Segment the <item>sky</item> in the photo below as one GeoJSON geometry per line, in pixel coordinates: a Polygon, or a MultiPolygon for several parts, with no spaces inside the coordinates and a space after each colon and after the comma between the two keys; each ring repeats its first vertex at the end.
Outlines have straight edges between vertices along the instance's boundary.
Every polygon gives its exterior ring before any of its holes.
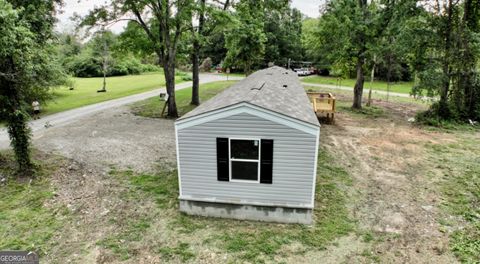
{"type": "MultiPolygon", "coordinates": [[[[65,5],[61,9],[61,13],[57,15],[59,22],[57,25],[57,29],[60,31],[71,31],[73,28],[73,23],[69,20],[75,12],[80,15],[84,15],[95,6],[99,6],[109,2],[109,0],[102,0],[98,1],[92,0],[64,0],[65,5]]],[[[319,6],[323,0],[292,0],[292,6],[300,10],[304,14],[310,17],[318,17],[319,13],[319,6]]],[[[111,30],[117,33],[121,32],[126,24],[121,22],[112,26],[110,29],[111,30]]]]}

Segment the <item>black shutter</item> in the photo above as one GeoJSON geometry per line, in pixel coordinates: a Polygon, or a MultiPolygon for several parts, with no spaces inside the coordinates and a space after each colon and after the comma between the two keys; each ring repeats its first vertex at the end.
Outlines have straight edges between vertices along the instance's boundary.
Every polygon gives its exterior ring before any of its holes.
{"type": "Polygon", "coordinates": [[[260,173],[260,183],[268,184],[272,184],[273,159],[273,140],[266,139],[262,139],[261,142],[261,153],[260,166],[261,164],[260,173]]]}
{"type": "Polygon", "coordinates": [[[220,181],[229,181],[229,145],[228,138],[218,138],[216,139],[217,149],[217,180],[220,181]]]}

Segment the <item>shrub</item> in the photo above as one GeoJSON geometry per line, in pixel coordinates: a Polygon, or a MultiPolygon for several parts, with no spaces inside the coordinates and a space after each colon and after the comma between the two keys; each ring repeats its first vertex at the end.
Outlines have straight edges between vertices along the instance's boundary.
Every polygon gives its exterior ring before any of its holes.
{"type": "Polygon", "coordinates": [[[154,72],[161,71],[160,67],[156,65],[150,64],[143,64],[141,65],[142,69],[142,72],[154,72]]]}
{"type": "Polygon", "coordinates": [[[192,81],[193,79],[191,75],[189,74],[182,76],[182,80],[185,81],[192,81]]]}
{"type": "MultiPolygon", "coordinates": [[[[137,58],[130,56],[120,58],[110,58],[109,65],[107,76],[117,76],[141,74],[143,72],[147,72],[158,71],[160,70],[158,66],[147,64],[148,65],[142,64],[137,58]]],[[[98,59],[91,55],[87,54],[80,54],[72,59],[66,66],[68,72],[77,77],[102,77],[103,73],[102,68],[103,68],[101,59],[98,59]]]]}
{"type": "Polygon", "coordinates": [[[97,62],[93,57],[82,54],[77,56],[66,65],[68,72],[77,77],[94,77],[103,75],[101,63],[97,62]]]}

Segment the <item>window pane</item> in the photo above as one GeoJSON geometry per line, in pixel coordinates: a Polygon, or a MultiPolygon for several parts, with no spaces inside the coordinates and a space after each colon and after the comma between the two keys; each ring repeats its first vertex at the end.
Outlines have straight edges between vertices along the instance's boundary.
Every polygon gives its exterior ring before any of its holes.
{"type": "Polygon", "coordinates": [[[258,156],[259,144],[258,140],[231,140],[231,158],[238,159],[258,159],[258,156]]]}
{"type": "Polygon", "coordinates": [[[254,181],[258,180],[258,162],[248,162],[232,161],[232,179],[247,180],[254,180],[254,181]]]}

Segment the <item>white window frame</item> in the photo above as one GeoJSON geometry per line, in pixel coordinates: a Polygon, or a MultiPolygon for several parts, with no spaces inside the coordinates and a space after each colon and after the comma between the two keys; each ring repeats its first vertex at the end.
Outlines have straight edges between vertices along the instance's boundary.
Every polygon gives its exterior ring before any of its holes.
{"type": "Polygon", "coordinates": [[[260,161],[261,153],[261,139],[257,138],[241,138],[231,137],[233,138],[229,138],[229,181],[232,182],[237,182],[256,183],[260,183],[260,171],[261,165],[260,161]],[[257,140],[258,142],[258,158],[257,160],[249,159],[238,159],[232,158],[232,153],[231,155],[232,150],[231,145],[231,140],[247,140],[252,141],[257,140]],[[257,162],[258,166],[257,167],[258,171],[257,172],[257,180],[251,180],[233,179],[232,176],[232,161],[247,162],[257,162]]]}

